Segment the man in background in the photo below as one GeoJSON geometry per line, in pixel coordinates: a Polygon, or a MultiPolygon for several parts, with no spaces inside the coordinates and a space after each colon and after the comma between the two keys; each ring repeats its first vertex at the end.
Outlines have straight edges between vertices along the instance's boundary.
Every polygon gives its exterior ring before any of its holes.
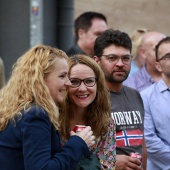
{"type": "Polygon", "coordinates": [[[155,83],[148,88],[142,91],[141,94],[144,103],[145,113],[144,128],[144,132],[148,154],[147,167],[148,170],[169,170],[170,168],[170,135],[169,131],[170,127],[170,111],[169,107],[170,101],[170,37],[167,37],[160,41],[156,47],[156,67],[158,70],[162,75],[162,79],[156,83],[155,83]]]}
{"type": "Polygon", "coordinates": [[[97,12],[86,12],[82,14],[75,20],[74,26],[75,28],[75,33],[76,43],[72,48],[67,51],[66,52],[68,56],[71,56],[77,54],[85,54],[91,57],[94,55],[94,42],[97,37],[104,31],[107,29],[107,21],[106,17],[102,14],[97,12]]]}
{"type": "Polygon", "coordinates": [[[118,30],[109,29],[103,32],[96,40],[94,46],[94,58],[104,72],[105,76],[106,83],[110,91],[111,111],[112,118],[114,119],[116,126],[116,152],[117,156],[116,165],[116,170],[127,170],[131,169],[136,170],[142,170],[140,160],[130,157],[131,153],[137,152],[143,156],[143,169],[145,170],[146,164],[146,153],[142,150],[146,151],[145,147],[145,143],[143,137],[143,126],[144,112],[143,103],[139,92],[129,87],[123,86],[123,81],[127,78],[130,71],[131,62],[132,58],[131,53],[132,46],[130,37],[125,33],[118,30]]]}
{"type": "Polygon", "coordinates": [[[165,37],[165,35],[159,32],[154,31],[150,31],[146,33],[143,36],[140,48],[141,52],[141,56],[142,54],[144,59],[145,57],[145,64],[141,69],[136,72],[123,83],[125,85],[135,89],[139,91],[139,92],[143,90],[161,79],[161,73],[156,69],[155,64],[156,60],[155,53],[155,47],[158,42],[165,37]]]}

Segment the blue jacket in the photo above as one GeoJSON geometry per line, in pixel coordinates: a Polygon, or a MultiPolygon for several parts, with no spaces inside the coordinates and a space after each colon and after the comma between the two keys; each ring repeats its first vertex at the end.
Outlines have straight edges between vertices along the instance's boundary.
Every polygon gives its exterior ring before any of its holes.
{"type": "Polygon", "coordinates": [[[70,170],[74,168],[79,160],[84,156],[90,155],[90,152],[86,144],[80,137],[76,136],[72,136],[65,145],[61,148],[59,135],[56,131],[54,127],[49,120],[48,113],[41,108],[34,106],[28,112],[22,111],[22,117],[15,125],[10,121],[8,125],[4,131],[0,131],[0,169],[3,170],[70,170]]]}

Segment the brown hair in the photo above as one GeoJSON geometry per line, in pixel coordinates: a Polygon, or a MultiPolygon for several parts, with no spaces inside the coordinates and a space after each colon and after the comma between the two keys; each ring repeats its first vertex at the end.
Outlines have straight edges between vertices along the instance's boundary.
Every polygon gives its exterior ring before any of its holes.
{"type": "MultiPolygon", "coordinates": [[[[79,54],[69,58],[68,62],[69,68],[69,75],[72,68],[74,66],[78,64],[84,64],[90,67],[94,72],[97,79],[97,92],[95,100],[88,106],[89,108],[89,113],[94,113],[92,114],[88,114],[87,112],[87,125],[91,126],[94,134],[97,137],[99,137],[107,132],[108,127],[111,116],[110,115],[110,104],[109,93],[105,83],[105,78],[103,72],[95,61],[91,58],[85,55],[83,55],[79,54]]],[[[70,124],[69,120],[71,116],[71,114],[69,96],[66,96],[60,118],[61,122],[61,132],[65,139],[68,139],[69,137],[70,128],[70,124]]]]}

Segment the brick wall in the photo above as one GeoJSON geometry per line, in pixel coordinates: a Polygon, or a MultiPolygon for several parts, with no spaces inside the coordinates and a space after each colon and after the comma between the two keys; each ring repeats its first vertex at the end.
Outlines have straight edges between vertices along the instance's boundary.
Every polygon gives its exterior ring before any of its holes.
{"type": "Polygon", "coordinates": [[[75,18],[80,14],[86,11],[93,11],[100,12],[106,15],[108,22],[109,27],[112,27],[116,29],[119,29],[128,33],[130,33],[137,28],[144,28],[144,27],[149,29],[159,31],[167,35],[170,35],[170,0],[74,0],[75,11],[74,15],[75,18]]]}

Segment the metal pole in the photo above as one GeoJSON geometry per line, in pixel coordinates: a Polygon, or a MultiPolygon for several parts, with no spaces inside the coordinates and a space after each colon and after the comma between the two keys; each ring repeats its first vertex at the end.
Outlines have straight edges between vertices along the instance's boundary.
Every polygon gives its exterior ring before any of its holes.
{"type": "Polygon", "coordinates": [[[59,13],[58,18],[58,36],[57,34],[58,39],[58,43],[57,43],[59,48],[65,51],[67,50],[73,45],[74,41],[74,4],[74,0],[60,0],[59,2],[58,9],[59,13]]]}
{"type": "Polygon", "coordinates": [[[42,44],[43,42],[43,0],[30,0],[30,47],[32,47],[37,44],[42,44]]]}

